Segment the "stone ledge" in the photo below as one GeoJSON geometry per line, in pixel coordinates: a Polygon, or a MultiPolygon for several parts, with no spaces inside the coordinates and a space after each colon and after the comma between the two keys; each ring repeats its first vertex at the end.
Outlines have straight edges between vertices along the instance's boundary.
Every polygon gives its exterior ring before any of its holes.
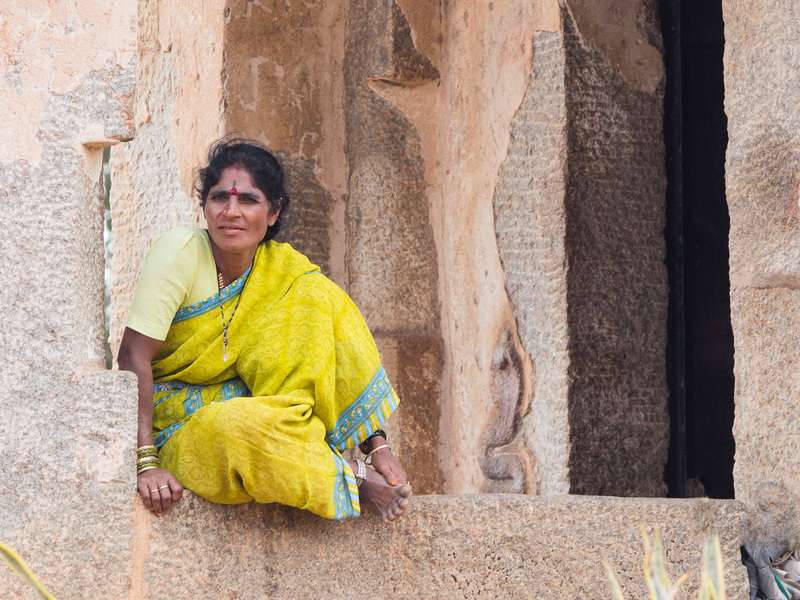
{"type": "Polygon", "coordinates": [[[385,526],[373,514],[345,522],[328,522],[306,512],[274,505],[219,506],[187,493],[183,501],[160,519],[140,510],[137,517],[138,563],[132,598],[180,597],[217,599],[394,597],[401,598],[610,598],[602,563],[603,556],[612,564],[627,598],[649,598],[642,574],[643,550],[638,524],[643,524],[651,537],[655,527],[662,533],[668,570],[672,579],[689,572],[684,598],[696,596],[701,566],[701,543],[707,535],[718,531],[722,544],[729,598],[746,600],[749,596],[746,572],[740,561],[739,546],[746,519],[744,504],[731,500],[677,500],[571,496],[543,497],[508,495],[418,496],[410,513],[396,523],[385,526]]]}

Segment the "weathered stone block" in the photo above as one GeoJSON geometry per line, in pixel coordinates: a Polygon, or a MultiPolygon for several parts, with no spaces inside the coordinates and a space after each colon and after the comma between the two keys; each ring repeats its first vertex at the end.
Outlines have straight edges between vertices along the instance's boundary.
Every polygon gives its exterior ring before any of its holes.
{"type": "MultiPolygon", "coordinates": [[[[136,430],[136,402],[135,379],[129,374],[99,371],[59,377],[55,372],[23,375],[27,385],[24,401],[11,402],[7,399],[0,408],[0,453],[4,458],[4,490],[0,497],[0,540],[16,549],[46,587],[58,598],[93,598],[110,600],[127,597],[131,584],[131,569],[127,567],[133,542],[134,487],[136,430]]],[[[7,569],[0,570],[0,588],[3,598],[30,598],[29,588],[7,569]]]]}
{"type": "Polygon", "coordinates": [[[800,457],[795,443],[797,416],[796,399],[800,391],[796,374],[800,364],[796,343],[787,333],[800,330],[800,294],[794,289],[782,287],[765,289],[735,288],[732,292],[732,321],[736,342],[736,417],[734,423],[734,434],[736,441],[736,459],[734,467],[734,479],[737,497],[752,506],[758,532],[774,541],[787,543],[800,537],[797,515],[800,498],[796,474],[800,469],[800,457]]]}
{"type": "Polygon", "coordinates": [[[724,0],[723,5],[725,24],[725,110],[728,117],[729,144],[726,160],[726,190],[731,220],[730,239],[731,284],[738,285],[768,286],[789,283],[796,288],[800,279],[800,208],[798,204],[800,181],[798,174],[800,131],[800,119],[794,101],[800,88],[800,53],[796,50],[800,29],[798,7],[795,3],[776,0],[760,3],[749,0],[734,2],[724,0]]]}
{"type": "Polygon", "coordinates": [[[796,3],[773,0],[765,3],[724,1],[722,6],[725,20],[725,108],[728,119],[729,140],[726,164],[726,190],[730,215],[731,316],[735,342],[735,405],[734,435],[736,442],[734,477],[736,496],[753,507],[753,535],[778,544],[800,537],[797,525],[798,495],[796,424],[798,309],[800,305],[800,238],[797,234],[800,224],[798,154],[800,119],[795,108],[797,91],[800,86],[800,55],[797,51],[800,28],[796,3]]]}
{"type": "Polygon", "coordinates": [[[365,78],[388,76],[395,47],[391,33],[398,15],[392,15],[393,2],[383,0],[377,3],[359,1],[351,4],[345,63],[345,108],[347,139],[347,154],[350,167],[348,208],[348,290],[372,327],[380,333],[401,332],[431,335],[439,326],[437,257],[430,218],[419,138],[412,122],[399,110],[367,87],[365,78]]]}
{"type": "Polygon", "coordinates": [[[190,494],[177,506],[159,519],[142,514],[141,532],[147,543],[144,567],[147,583],[144,599],[157,597],[164,589],[197,599],[226,597],[249,598],[349,598],[369,595],[438,598],[601,598],[609,595],[601,560],[608,559],[628,597],[646,597],[639,523],[651,537],[655,529],[661,530],[667,567],[673,580],[687,571],[691,576],[684,592],[690,598],[698,592],[702,542],[709,535],[719,532],[723,550],[728,596],[736,600],[748,599],[747,577],[739,555],[740,535],[746,518],[743,506],[735,501],[613,499],[585,497],[538,498],[513,495],[437,496],[416,497],[409,514],[386,527],[372,514],[344,522],[329,522],[299,510],[273,505],[218,506],[190,494]],[[365,573],[365,559],[376,567],[365,573]]]}
{"type": "Polygon", "coordinates": [[[667,275],[664,263],[665,187],[663,127],[663,86],[643,86],[625,79],[625,73],[604,54],[587,43],[568,11],[564,11],[565,93],[568,129],[566,204],[567,291],[569,346],[570,491],[578,493],[639,496],[660,496],[666,493],[663,475],[669,441],[668,394],[665,369],[667,298],[667,275]]]}
{"type": "Polygon", "coordinates": [[[565,59],[561,34],[541,32],[534,35],[534,64],[524,99],[511,124],[511,139],[505,160],[500,170],[493,200],[497,243],[509,299],[513,307],[521,343],[534,365],[537,379],[530,414],[522,426],[523,433],[537,455],[542,494],[567,492],[568,428],[567,413],[568,381],[567,377],[568,359],[565,232],[566,110],[564,99],[565,59]]]}

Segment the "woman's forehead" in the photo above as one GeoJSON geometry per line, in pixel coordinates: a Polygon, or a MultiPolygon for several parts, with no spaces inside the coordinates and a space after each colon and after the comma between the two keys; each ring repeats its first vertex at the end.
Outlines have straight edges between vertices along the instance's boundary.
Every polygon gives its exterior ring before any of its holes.
{"type": "Polygon", "coordinates": [[[251,175],[247,170],[241,167],[235,166],[224,169],[220,175],[220,180],[210,189],[227,189],[231,187],[241,187],[245,186],[254,187],[251,175]]]}

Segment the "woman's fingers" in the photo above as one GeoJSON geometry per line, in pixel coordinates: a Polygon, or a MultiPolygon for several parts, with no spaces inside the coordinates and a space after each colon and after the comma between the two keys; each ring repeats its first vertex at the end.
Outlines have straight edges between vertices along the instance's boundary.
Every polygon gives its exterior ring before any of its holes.
{"type": "Polygon", "coordinates": [[[159,487],[159,494],[162,507],[163,510],[167,510],[171,506],[172,502],[172,493],[168,484],[164,484],[159,487]]]}
{"type": "Polygon", "coordinates": [[[161,494],[157,487],[149,490],[149,495],[151,500],[152,506],[152,510],[156,516],[160,516],[163,512],[163,509],[161,499],[161,494]]]}
{"type": "Polygon", "coordinates": [[[173,474],[168,471],[160,469],[151,469],[138,476],[138,489],[146,507],[158,516],[182,498],[183,488],[173,474]]]}
{"type": "Polygon", "coordinates": [[[149,492],[149,488],[146,482],[142,482],[141,477],[138,482],[138,490],[140,494],[147,509],[152,511],[153,507],[149,492]]]}
{"type": "Polygon", "coordinates": [[[182,486],[174,476],[169,483],[171,494],[171,500],[173,504],[177,502],[182,498],[183,490],[182,486]]]}

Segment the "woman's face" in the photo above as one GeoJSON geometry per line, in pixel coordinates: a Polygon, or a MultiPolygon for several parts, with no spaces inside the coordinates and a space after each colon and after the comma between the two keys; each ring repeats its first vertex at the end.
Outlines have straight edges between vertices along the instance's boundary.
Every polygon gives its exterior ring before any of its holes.
{"type": "Polygon", "coordinates": [[[252,179],[248,171],[237,167],[229,167],[223,171],[217,184],[209,190],[203,213],[207,221],[209,234],[212,241],[222,251],[234,254],[254,252],[266,233],[268,227],[274,224],[278,217],[280,211],[271,211],[270,205],[264,193],[253,185],[252,179]]]}

